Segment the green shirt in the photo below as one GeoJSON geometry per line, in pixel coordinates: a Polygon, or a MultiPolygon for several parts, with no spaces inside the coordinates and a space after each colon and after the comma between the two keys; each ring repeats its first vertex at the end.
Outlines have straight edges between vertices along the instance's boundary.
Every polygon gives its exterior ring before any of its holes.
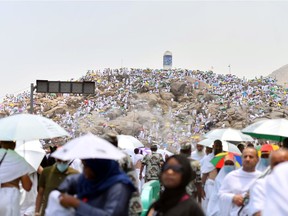
{"type": "Polygon", "coordinates": [[[42,215],[44,215],[45,210],[47,205],[48,198],[51,191],[56,189],[62,182],[66,177],[67,176],[72,174],[76,174],[79,172],[78,171],[70,167],[63,173],[62,173],[56,168],[56,164],[53,165],[45,168],[44,167],[43,171],[40,176],[39,183],[39,187],[40,187],[44,188],[43,201],[42,215]]]}

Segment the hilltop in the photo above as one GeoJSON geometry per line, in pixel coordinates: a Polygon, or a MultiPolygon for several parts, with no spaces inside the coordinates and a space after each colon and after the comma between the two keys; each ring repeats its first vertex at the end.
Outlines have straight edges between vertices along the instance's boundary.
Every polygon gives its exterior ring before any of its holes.
{"type": "MultiPolygon", "coordinates": [[[[213,128],[228,127],[240,129],[260,119],[286,117],[287,109],[287,102],[286,93],[282,86],[277,84],[275,80],[270,77],[251,80],[243,80],[233,75],[222,75],[216,74],[211,71],[174,70],[126,69],[122,68],[115,70],[108,69],[104,71],[90,71],[78,80],[96,81],[96,95],[77,95],[35,94],[35,112],[52,119],[61,125],[75,137],[90,131],[95,134],[113,133],[118,134],[130,134],[138,138],[148,145],[154,142],[168,148],[178,148],[180,144],[187,142],[193,142],[200,139],[202,135],[213,128]]],[[[29,111],[29,93],[22,94],[5,98],[1,108],[1,117],[15,113],[29,111]]]]}
{"type": "Polygon", "coordinates": [[[273,78],[277,80],[277,84],[281,85],[285,85],[283,86],[287,87],[288,81],[288,64],[286,65],[285,65],[274,71],[269,75],[268,76],[273,78]]]}

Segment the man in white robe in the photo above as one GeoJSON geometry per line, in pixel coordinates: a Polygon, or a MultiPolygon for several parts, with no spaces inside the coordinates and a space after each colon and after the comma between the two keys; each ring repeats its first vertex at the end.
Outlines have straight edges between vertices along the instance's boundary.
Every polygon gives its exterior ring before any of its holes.
{"type": "Polygon", "coordinates": [[[264,216],[269,216],[273,215],[278,216],[284,216],[288,215],[288,209],[287,205],[288,201],[288,183],[287,185],[288,179],[288,162],[283,162],[276,167],[267,179],[265,186],[266,193],[264,206],[262,214],[264,216]]]}
{"type": "Polygon", "coordinates": [[[270,159],[270,167],[267,171],[267,172],[263,173],[252,186],[249,191],[250,199],[247,207],[249,216],[260,216],[262,211],[265,206],[265,197],[266,193],[265,186],[266,181],[274,167],[280,163],[287,161],[288,161],[288,150],[284,149],[282,149],[275,151],[271,152],[270,159]]]}
{"type": "Polygon", "coordinates": [[[210,197],[214,187],[214,181],[218,173],[218,172],[214,165],[210,162],[214,156],[222,152],[223,150],[222,142],[219,140],[215,140],[213,146],[213,152],[206,156],[201,162],[202,183],[202,188],[203,186],[205,194],[204,197],[205,197],[202,201],[202,208],[205,212],[207,209],[210,197]]]}
{"type": "Polygon", "coordinates": [[[198,144],[196,146],[196,150],[194,150],[191,154],[191,158],[198,161],[201,161],[205,155],[204,151],[204,147],[202,145],[198,144]]]}
{"type": "MultiPolygon", "coordinates": [[[[137,176],[139,176],[142,163],[143,162],[141,162],[144,156],[138,152],[140,152],[141,151],[137,148],[135,148],[134,151],[134,159],[133,164],[135,168],[137,176]]],[[[142,180],[139,179],[138,186],[139,191],[141,194],[143,183],[144,185],[144,178],[140,179],[142,180]]],[[[143,172],[142,175],[145,175],[145,170],[141,171],[143,172]]]]}
{"type": "Polygon", "coordinates": [[[231,172],[225,177],[218,193],[219,197],[219,208],[221,216],[228,216],[247,215],[247,209],[245,205],[248,197],[248,193],[250,186],[254,183],[261,173],[255,169],[256,165],[259,160],[257,152],[255,148],[248,147],[243,151],[242,158],[243,167],[237,170],[231,172]]]}
{"type": "Polygon", "coordinates": [[[235,162],[235,158],[230,155],[226,155],[224,159],[224,165],[221,169],[216,178],[215,181],[214,187],[210,197],[206,213],[207,216],[221,216],[219,210],[219,200],[218,193],[223,181],[223,180],[225,177],[227,175],[232,171],[236,169],[235,162]]]}
{"type": "Polygon", "coordinates": [[[32,184],[30,179],[27,174],[33,172],[34,170],[24,159],[24,158],[19,155],[13,150],[10,150],[15,148],[15,143],[6,141],[1,143],[0,154],[0,213],[1,216],[20,216],[20,198],[19,183],[21,182],[24,189],[28,191],[31,189],[32,184]],[[10,143],[14,147],[6,147],[10,145],[10,143]]]}

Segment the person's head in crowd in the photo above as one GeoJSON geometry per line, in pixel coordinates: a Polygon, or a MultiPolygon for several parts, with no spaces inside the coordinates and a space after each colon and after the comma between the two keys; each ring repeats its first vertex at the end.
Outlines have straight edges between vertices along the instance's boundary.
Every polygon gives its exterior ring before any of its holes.
{"type": "Polygon", "coordinates": [[[139,154],[139,149],[137,148],[135,148],[134,151],[135,154],[139,154]]]}
{"type": "Polygon", "coordinates": [[[128,176],[121,171],[118,162],[113,160],[103,159],[82,159],[83,167],[83,174],[78,182],[78,190],[79,188],[78,198],[86,197],[93,194],[100,193],[105,190],[112,185],[118,182],[121,182],[130,186],[131,190],[135,190],[133,185],[128,176]]]}
{"type": "Polygon", "coordinates": [[[12,141],[0,141],[0,144],[1,148],[6,149],[14,150],[16,146],[16,142],[12,141]]]}
{"type": "Polygon", "coordinates": [[[150,148],[152,152],[156,152],[158,148],[156,144],[153,144],[153,146],[152,144],[150,148]]]}
{"type": "Polygon", "coordinates": [[[205,150],[206,155],[207,155],[213,152],[213,148],[210,147],[206,147],[205,150]]]}
{"type": "Polygon", "coordinates": [[[237,146],[241,153],[242,153],[245,147],[242,143],[238,144],[237,146]]]}
{"type": "Polygon", "coordinates": [[[222,152],[223,152],[223,148],[222,143],[220,140],[215,140],[213,146],[214,155],[216,155],[222,152]]]}
{"type": "Polygon", "coordinates": [[[56,166],[59,172],[60,171],[62,173],[66,172],[69,167],[69,161],[64,161],[59,159],[55,159],[56,163],[56,166]]]}
{"type": "Polygon", "coordinates": [[[274,150],[268,150],[267,145],[266,143],[266,145],[262,145],[262,147],[260,149],[261,154],[260,159],[256,167],[256,169],[262,172],[266,170],[268,168],[269,164],[269,157],[270,153],[274,150]]]}
{"type": "Polygon", "coordinates": [[[234,156],[232,156],[228,154],[229,155],[225,156],[224,161],[224,167],[223,165],[224,170],[226,173],[226,174],[236,169],[235,164],[233,157],[234,156]]]}
{"type": "Polygon", "coordinates": [[[278,165],[278,164],[283,162],[288,161],[288,149],[281,149],[271,152],[270,157],[270,163],[271,169],[275,169],[273,168],[278,165]]]}
{"type": "Polygon", "coordinates": [[[244,149],[242,154],[242,158],[243,170],[247,172],[254,172],[255,170],[255,168],[259,160],[258,155],[258,153],[256,149],[254,148],[248,147],[244,149]]]}
{"type": "Polygon", "coordinates": [[[248,142],[246,147],[249,147],[254,148],[254,145],[250,142],[248,142]]]}
{"type": "Polygon", "coordinates": [[[170,189],[174,189],[178,188],[183,190],[186,186],[191,180],[192,176],[192,172],[190,163],[189,161],[185,156],[181,155],[175,155],[168,157],[162,168],[160,175],[160,180],[164,187],[170,189]]]}
{"type": "Polygon", "coordinates": [[[283,141],[283,148],[284,148],[288,149],[288,138],[285,138],[283,141]]]}
{"type": "Polygon", "coordinates": [[[181,197],[186,194],[186,187],[192,178],[192,169],[189,160],[185,156],[181,155],[174,155],[169,157],[162,167],[160,175],[160,182],[164,187],[164,191],[160,195],[160,199],[153,204],[154,209],[161,215],[165,215],[169,210],[178,204],[181,197]]]}
{"type": "Polygon", "coordinates": [[[180,148],[180,154],[184,156],[189,157],[191,156],[192,149],[191,148],[191,144],[189,143],[183,143],[180,148]]]}
{"type": "Polygon", "coordinates": [[[215,180],[216,183],[217,181],[217,185],[221,185],[223,181],[223,180],[226,176],[228,174],[232,171],[236,169],[235,162],[233,155],[232,155],[229,154],[224,157],[224,164],[222,168],[220,170],[215,180]]]}
{"type": "Polygon", "coordinates": [[[199,144],[198,145],[197,143],[196,148],[198,152],[202,152],[204,148],[204,146],[199,144]]]}

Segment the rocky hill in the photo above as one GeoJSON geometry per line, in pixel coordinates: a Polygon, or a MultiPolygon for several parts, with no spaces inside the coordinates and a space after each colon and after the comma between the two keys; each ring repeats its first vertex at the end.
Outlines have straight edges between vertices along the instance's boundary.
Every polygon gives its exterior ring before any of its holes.
{"type": "Polygon", "coordinates": [[[269,76],[270,77],[274,78],[276,79],[278,84],[280,85],[284,85],[286,88],[288,85],[288,64],[286,65],[285,65],[278,69],[272,72],[269,76]]]}
{"type": "MultiPolygon", "coordinates": [[[[89,131],[101,135],[105,133],[128,134],[138,137],[142,142],[148,145],[154,143],[170,148],[178,148],[181,143],[192,142],[200,139],[202,135],[213,128],[228,127],[240,129],[255,121],[265,118],[275,118],[286,117],[287,109],[287,100],[284,89],[271,78],[263,78],[256,80],[242,80],[232,75],[219,75],[209,71],[173,70],[169,71],[144,69],[124,69],[112,70],[108,69],[102,72],[96,71],[90,71],[78,80],[96,81],[96,90],[95,95],[77,95],[35,94],[35,113],[51,118],[67,129],[73,138],[89,131]]],[[[0,115],[5,116],[29,110],[29,93],[24,93],[20,95],[7,97],[3,103],[0,115]]]]}

